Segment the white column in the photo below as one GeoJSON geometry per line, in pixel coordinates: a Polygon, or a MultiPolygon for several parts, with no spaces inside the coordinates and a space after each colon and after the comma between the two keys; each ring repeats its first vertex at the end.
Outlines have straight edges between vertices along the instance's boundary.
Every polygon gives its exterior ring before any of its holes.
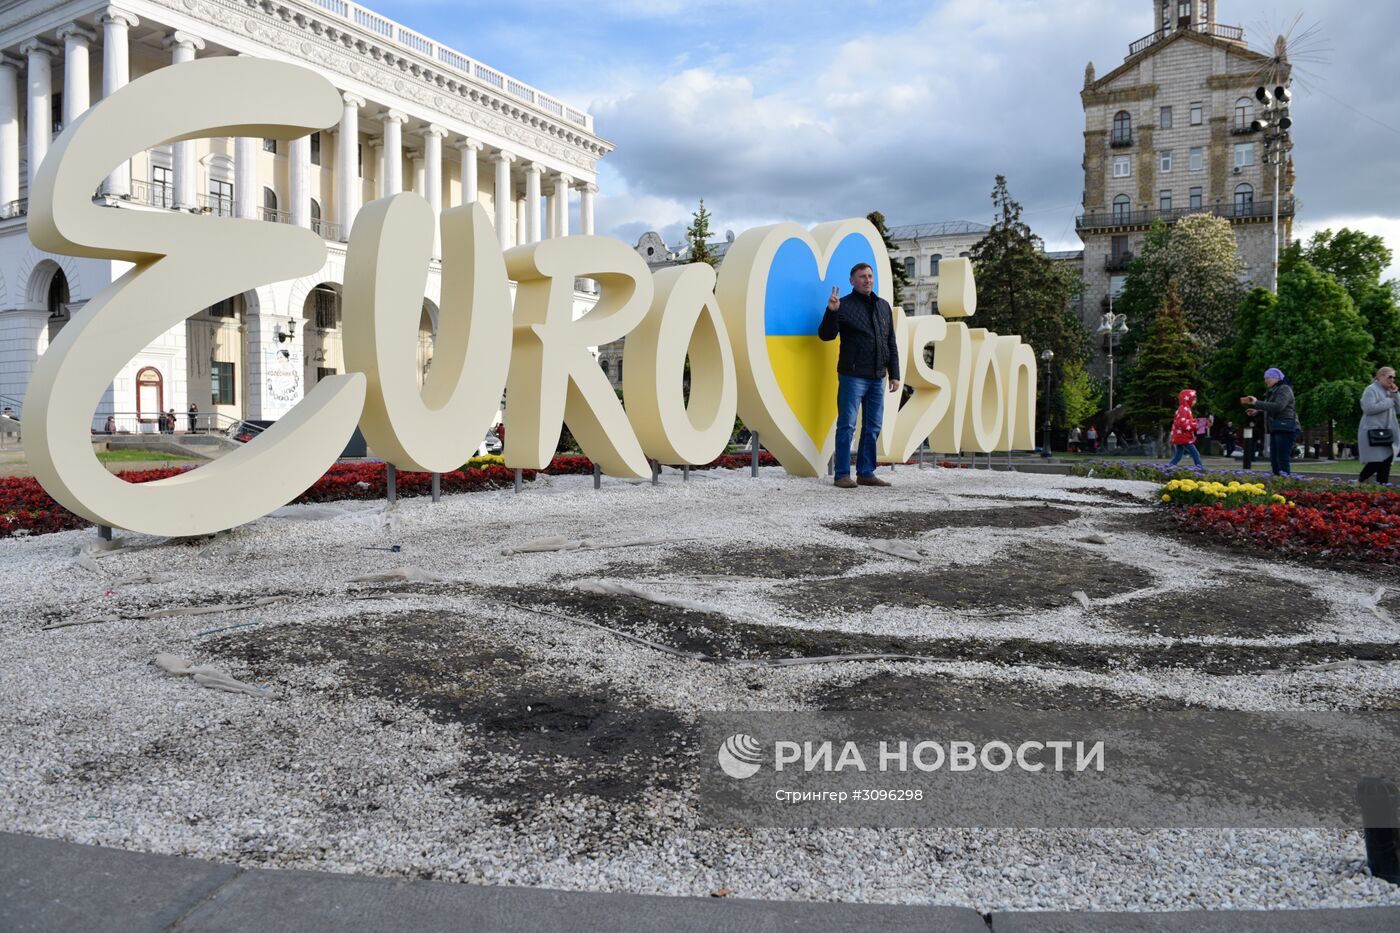
{"type": "Polygon", "coordinates": [[[234,215],[239,218],[254,219],[259,217],[260,186],[258,182],[257,164],[260,139],[252,137],[235,137],[234,142],[235,172],[234,182],[235,190],[234,215]]]}
{"type": "Polygon", "coordinates": [[[594,206],[594,196],[599,190],[596,184],[586,183],[580,187],[580,219],[583,235],[590,236],[595,235],[594,206]]]}
{"type": "Polygon", "coordinates": [[[381,198],[385,196],[385,164],[383,139],[381,137],[370,141],[375,167],[375,198],[381,198]]]}
{"type": "Polygon", "coordinates": [[[27,56],[27,92],[28,182],[31,187],[40,165],[48,152],[52,129],[51,99],[52,87],[51,69],[52,57],[57,50],[53,45],[33,37],[21,45],[21,52],[27,56]]]}
{"type": "Polygon", "coordinates": [[[474,203],[478,200],[479,182],[477,155],[482,148],[482,143],[468,138],[454,144],[459,151],[461,159],[461,170],[460,179],[462,190],[462,204],[474,203]]]}
{"type": "Polygon", "coordinates": [[[290,203],[289,207],[291,223],[298,226],[311,227],[311,213],[310,209],[311,195],[309,180],[310,172],[310,136],[306,135],[292,140],[289,147],[290,177],[290,203]]]}
{"type": "MultiPolygon", "coordinates": [[[[174,206],[178,209],[193,209],[197,206],[195,144],[192,139],[173,144],[174,206]]],[[[202,40],[182,31],[178,31],[164,40],[164,45],[171,49],[172,64],[177,66],[194,60],[197,50],[202,50],[206,44],[202,40]]]]}
{"type": "Polygon", "coordinates": [[[63,126],[68,126],[90,106],[90,45],[96,38],[95,32],[76,22],[60,28],[58,35],[64,41],[65,55],[65,79],[63,97],[63,126]]]}
{"type": "MultiPolygon", "coordinates": [[[[103,97],[109,97],[129,82],[129,29],[140,24],[135,15],[110,7],[102,14],[103,36],[103,97]]],[[[130,160],[120,163],[108,177],[105,183],[105,192],[112,196],[129,196],[131,188],[130,160]]]]}
{"type": "Polygon", "coordinates": [[[19,199],[19,165],[20,159],[19,138],[19,75],[21,62],[7,55],[0,54],[0,220],[6,216],[6,206],[19,199]]]}
{"type": "Polygon", "coordinates": [[[425,176],[423,152],[417,149],[411,149],[408,151],[410,170],[413,183],[410,190],[423,197],[425,189],[425,176]]]}
{"type": "Polygon", "coordinates": [[[573,180],[570,176],[561,173],[556,179],[555,192],[556,209],[558,213],[557,226],[557,236],[562,237],[569,236],[569,193],[573,180]]]}
{"type": "Polygon", "coordinates": [[[545,200],[546,228],[545,237],[552,239],[558,236],[557,198],[552,194],[547,194],[545,200]]]}
{"type": "Polygon", "coordinates": [[[360,183],[357,159],[357,149],[359,137],[358,120],[359,108],[366,103],[364,99],[353,94],[342,93],[343,107],[337,140],[336,187],[337,194],[336,219],[342,228],[344,239],[348,240],[351,228],[360,205],[360,183]]]}
{"type": "Polygon", "coordinates": [[[380,117],[383,126],[384,168],[384,178],[381,189],[381,196],[385,197],[403,192],[402,149],[402,127],[408,118],[400,111],[390,109],[383,112],[380,117]]]}
{"type": "Polygon", "coordinates": [[[528,242],[527,235],[527,220],[526,203],[523,198],[514,202],[515,210],[515,241],[517,245],[522,245],[528,242]]]}
{"type": "Polygon", "coordinates": [[[514,220],[512,208],[512,186],[510,165],[516,156],[506,151],[502,150],[492,157],[496,166],[495,191],[495,204],[496,232],[503,248],[514,246],[511,227],[514,220]]]}
{"type": "Polygon", "coordinates": [[[440,225],[439,221],[443,206],[442,161],[442,142],[447,133],[444,128],[435,124],[430,124],[422,133],[424,140],[425,181],[424,194],[433,210],[434,218],[434,258],[441,258],[440,225]]]}
{"type": "Polygon", "coordinates": [[[541,186],[540,186],[542,166],[534,162],[526,164],[526,190],[527,242],[533,243],[541,240],[541,186]]]}

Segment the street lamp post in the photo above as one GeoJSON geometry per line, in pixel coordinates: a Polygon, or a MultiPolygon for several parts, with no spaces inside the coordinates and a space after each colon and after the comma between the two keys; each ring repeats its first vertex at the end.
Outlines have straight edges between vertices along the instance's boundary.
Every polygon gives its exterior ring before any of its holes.
{"type": "Polygon", "coordinates": [[[1286,84],[1278,84],[1272,91],[1262,86],[1256,89],[1255,97],[1264,107],[1261,117],[1252,122],[1251,129],[1264,132],[1264,164],[1274,165],[1273,186],[1272,227],[1273,248],[1271,289],[1277,293],[1279,268],[1280,246],[1279,221],[1281,176],[1291,148],[1290,130],[1292,122],[1288,104],[1291,100],[1291,94],[1286,84]]]}
{"type": "Polygon", "coordinates": [[[1040,356],[1046,371],[1046,385],[1044,403],[1045,410],[1043,443],[1041,454],[1042,458],[1049,458],[1051,454],[1051,397],[1053,381],[1053,371],[1051,367],[1055,354],[1050,348],[1043,350],[1040,356]]]}
{"type": "Polygon", "coordinates": [[[1101,318],[1101,322],[1096,332],[1107,339],[1108,366],[1109,370],[1108,399],[1108,410],[1105,429],[1105,437],[1112,428],[1113,414],[1115,407],[1114,397],[1115,393],[1115,364],[1114,351],[1117,340],[1128,332],[1127,316],[1113,312],[1113,295],[1110,289],[1109,298],[1109,309],[1101,318]]]}

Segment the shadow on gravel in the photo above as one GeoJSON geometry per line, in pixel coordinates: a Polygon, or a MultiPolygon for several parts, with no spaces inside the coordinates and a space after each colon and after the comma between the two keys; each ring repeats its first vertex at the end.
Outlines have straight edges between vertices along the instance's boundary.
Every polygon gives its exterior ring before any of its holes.
{"type": "Polygon", "coordinates": [[[811,546],[803,547],[730,546],[714,548],[675,548],[651,561],[625,561],[607,566],[600,573],[605,576],[634,578],[639,575],[696,576],[731,576],[760,579],[783,579],[840,575],[868,561],[870,556],[848,549],[811,546]]]}

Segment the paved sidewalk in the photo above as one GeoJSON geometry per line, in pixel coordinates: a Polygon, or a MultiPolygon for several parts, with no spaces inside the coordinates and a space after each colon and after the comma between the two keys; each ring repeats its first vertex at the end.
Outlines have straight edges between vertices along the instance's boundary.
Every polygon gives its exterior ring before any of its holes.
{"type": "Polygon", "coordinates": [[[1320,930],[1353,933],[1400,931],[1400,908],[1269,912],[1087,913],[996,913],[987,918],[968,908],[848,904],[589,893],[514,887],[493,887],[290,870],[250,870],[202,860],[74,844],[20,834],[0,833],[0,929],[6,933],[154,931],[222,931],[371,933],[453,931],[516,933],[559,931],[663,931],[731,933],[862,933],[876,930],[897,933],[1115,933],[1301,933],[1320,930]]]}

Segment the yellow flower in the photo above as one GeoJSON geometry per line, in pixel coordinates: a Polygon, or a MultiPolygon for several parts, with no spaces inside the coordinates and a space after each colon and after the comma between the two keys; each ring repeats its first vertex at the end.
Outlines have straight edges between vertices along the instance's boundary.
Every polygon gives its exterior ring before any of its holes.
{"type": "Polygon", "coordinates": [[[1285,497],[1278,494],[1272,495],[1272,500],[1276,503],[1284,503],[1287,501],[1285,497]]]}
{"type": "Polygon", "coordinates": [[[1163,494],[1161,497],[1161,501],[1166,502],[1170,502],[1171,498],[1170,494],[1163,494]]]}

